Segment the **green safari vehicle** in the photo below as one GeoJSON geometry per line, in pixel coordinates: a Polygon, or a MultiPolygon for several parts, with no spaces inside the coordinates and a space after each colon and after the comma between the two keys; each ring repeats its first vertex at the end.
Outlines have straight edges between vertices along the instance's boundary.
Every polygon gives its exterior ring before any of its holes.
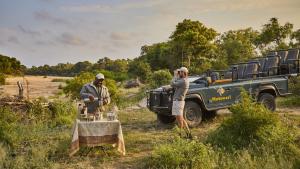
{"type": "MultiPolygon", "coordinates": [[[[245,63],[240,63],[235,65],[231,65],[230,69],[225,71],[209,71],[202,75],[198,76],[190,76],[189,79],[190,85],[185,99],[184,116],[189,126],[194,127],[198,126],[204,117],[210,117],[215,115],[217,110],[227,108],[234,104],[239,102],[242,89],[246,90],[254,99],[263,104],[267,108],[272,111],[276,111],[276,104],[275,99],[279,96],[286,96],[290,94],[288,90],[288,82],[290,77],[298,76],[300,73],[300,68],[299,49],[291,49],[287,50],[275,51],[269,53],[267,56],[253,59],[245,63]]],[[[164,86],[159,88],[148,91],[147,98],[147,107],[152,111],[156,113],[159,121],[165,124],[172,123],[175,121],[175,117],[171,114],[174,89],[166,89],[164,86]]]]}

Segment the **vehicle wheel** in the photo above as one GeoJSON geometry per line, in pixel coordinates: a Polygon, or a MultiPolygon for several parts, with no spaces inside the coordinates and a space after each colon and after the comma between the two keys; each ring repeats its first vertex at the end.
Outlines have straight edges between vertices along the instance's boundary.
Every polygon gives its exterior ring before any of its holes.
{"type": "Polygon", "coordinates": [[[275,97],[272,95],[268,93],[263,93],[261,94],[260,94],[258,98],[258,102],[262,104],[268,109],[273,112],[274,110],[275,112],[276,106],[275,97]]]}
{"type": "Polygon", "coordinates": [[[213,111],[205,111],[205,113],[203,115],[205,119],[212,119],[217,115],[217,111],[215,110],[213,111]]]}
{"type": "Polygon", "coordinates": [[[200,106],[200,105],[195,102],[191,101],[187,101],[185,104],[184,111],[184,117],[186,121],[190,127],[195,127],[199,125],[201,123],[202,119],[202,114],[203,116],[202,110],[200,106]]]}
{"type": "Polygon", "coordinates": [[[176,120],[175,116],[169,115],[157,114],[157,118],[161,123],[165,124],[169,124],[174,123],[175,119],[176,120]]]}

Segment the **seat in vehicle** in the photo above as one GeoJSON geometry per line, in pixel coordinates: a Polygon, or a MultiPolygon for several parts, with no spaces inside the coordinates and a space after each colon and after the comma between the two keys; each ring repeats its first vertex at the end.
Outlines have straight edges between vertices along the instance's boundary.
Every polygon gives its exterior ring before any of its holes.
{"type": "Polygon", "coordinates": [[[264,76],[262,77],[269,76],[277,75],[278,73],[279,56],[273,56],[271,57],[272,56],[265,58],[265,62],[261,72],[259,72],[259,76],[264,76]]]}
{"type": "Polygon", "coordinates": [[[279,56],[280,60],[280,64],[286,63],[285,62],[287,57],[288,51],[286,50],[280,50],[282,51],[278,51],[277,54],[279,56]]]}
{"type": "Polygon", "coordinates": [[[237,69],[238,73],[238,79],[243,79],[244,77],[244,73],[246,66],[246,65],[244,62],[243,64],[239,64],[238,67],[238,71],[237,69]]]}
{"type": "Polygon", "coordinates": [[[284,62],[280,64],[280,74],[286,74],[299,73],[300,66],[299,65],[299,49],[289,49],[286,58],[284,62]]]}
{"type": "Polygon", "coordinates": [[[247,63],[245,69],[243,77],[243,79],[256,78],[258,74],[259,65],[259,61],[251,61],[247,63]]]}

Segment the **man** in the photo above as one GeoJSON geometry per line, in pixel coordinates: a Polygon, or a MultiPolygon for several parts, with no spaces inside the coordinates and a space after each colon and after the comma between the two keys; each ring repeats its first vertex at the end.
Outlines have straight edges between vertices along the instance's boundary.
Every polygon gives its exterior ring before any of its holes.
{"type": "Polygon", "coordinates": [[[100,74],[97,74],[94,81],[90,83],[84,85],[81,90],[80,93],[81,98],[84,100],[87,107],[87,113],[92,114],[96,114],[94,115],[100,114],[100,112],[104,111],[104,110],[103,106],[109,104],[111,100],[110,99],[110,95],[107,88],[103,84],[103,82],[105,78],[103,74],[99,73],[100,74]]]}
{"type": "Polygon", "coordinates": [[[183,116],[184,107],[185,103],[185,97],[189,87],[188,74],[188,69],[185,67],[181,67],[181,68],[176,70],[175,75],[177,71],[178,72],[177,76],[175,76],[171,83],[171,85],[175,90],[174,96],[173,96],[172,115],[176,116],[176,119],[178,123],[180,130],[180,136],[181,134],[181,130],[183,129],[186,131],[187,137],[192,138],[191,133],[187,123],[185,120],[183,116]]]}

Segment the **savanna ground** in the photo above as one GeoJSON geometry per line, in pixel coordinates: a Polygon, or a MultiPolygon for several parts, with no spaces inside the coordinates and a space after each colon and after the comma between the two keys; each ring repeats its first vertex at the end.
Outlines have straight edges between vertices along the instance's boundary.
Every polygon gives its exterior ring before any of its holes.
{"type": "MultiPolygon", "coordinates": [[[[36,128],[32,135],[24,136],[20,137],[25,139],[28,143],[22,143],[23,147],[28,147],[23,144],[31,144],[35,146],[29,151],[32,157],[28,159],[24,157],[16,159],[13,166],[15,168],[23,168],[24,161],[27,160],[31,163],[28,168],[34,166],[37,168],[49,167],[58,168],[131,168],[144,168],[155,147],[172,142],[176,138],[177,132],[174,126],[163,126],[157,122],[155,114],[147,110],[143,104],[138,104],[134,98],[140,90],[136,89],[121,89],[123,96],[127,102],[120,110],[118,114],[120,120],[122,124],[123,133],[126,147],[126,156],[121,156],[115,149],[108,145],[104,146],[105,150],[98,148],[91,149],[87,148],[82,149],[73,157],[68,156],[68,149],[71,139],[72,126],[68,125],[60,127],[54,127],[50,129],[46,129],[42,127],[36,128]],[[45,166],[38,163],[50,163],[45,166]],[[53,148],[52,153],[45,153],[45,151],[51,151],[53,148]],[[44,161],[43,156],[48,160],[44,161]]],[[[49,77],[45,78],[42,76],[37,77],[29,76],[25,78],[29,81],[29,90],[30,98],[36,98],[41,96],[46,97],[55,97],[62,92],[58,89],[59,85],[64,85],[63,81],[52,79],[66,79],[59,77],[49,77]]],[[[219,127],[222,121],[231,115],[230,111],[226,110],[218,111],[218,115],[213,119],[207,120],[198,127],[191,130],[196,140],[204,140],[210,132],[219,127]]],[[[300,132],[300,108],[294,107],[286,107],[282,106],[277,110],[280,116],[291,121],[296,128],[296,132],[299,138],[300,132]]],[[[8,78],[7,83],[4,87],[4,95],[12,95],[17,94],[17,89],[16,82],[20,78],[8,78]]],[[[29,126],[28,131],[33,130],[29,126]]],[[[27,150],[22,150],[20,154],[25,151],[27,150]]]]}

